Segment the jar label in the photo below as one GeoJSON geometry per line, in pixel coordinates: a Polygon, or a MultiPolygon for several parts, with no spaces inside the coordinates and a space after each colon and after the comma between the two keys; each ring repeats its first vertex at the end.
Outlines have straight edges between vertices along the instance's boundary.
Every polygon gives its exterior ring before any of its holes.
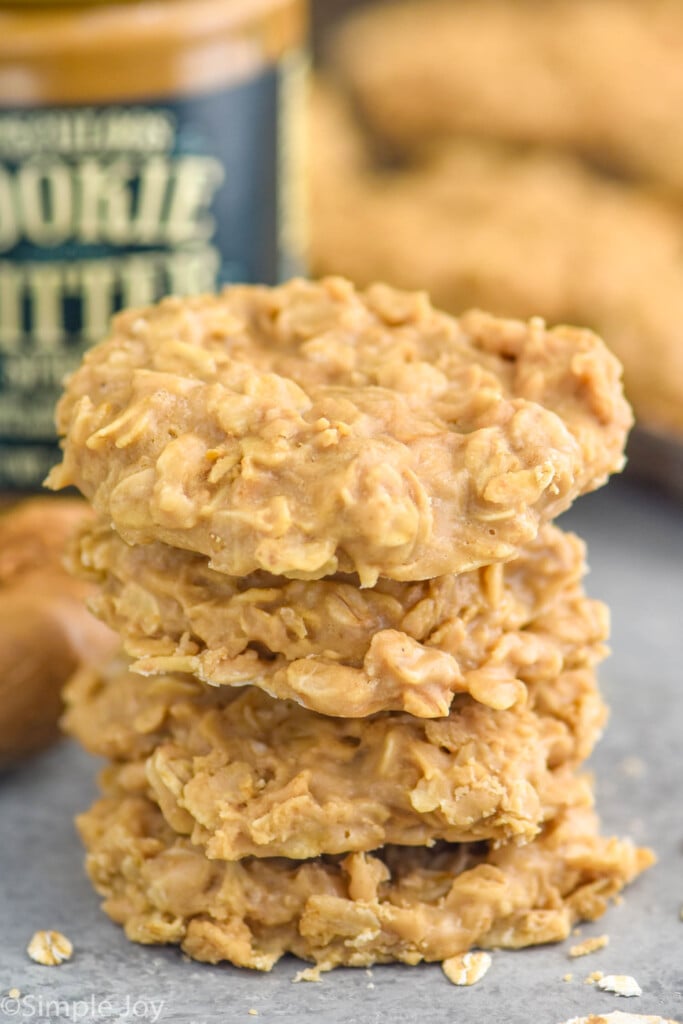
{"type": "Polygon", "coordinates": [[[58,457],[53,419],[64,376],[78,365],[85,349],[106,335],[111,314],[122,307],[148,305],[164,295],[208,292],[234,281],[272,283],[300,266],[288,203],[291,145],[285,136],[288,118],[278,117],[291,94],[295,64],[289,56],[279,66],[259,69],[256,75],[219,91],[171,101],[88,107],[0,109],[0,490],[35,490],[58,457]]]}

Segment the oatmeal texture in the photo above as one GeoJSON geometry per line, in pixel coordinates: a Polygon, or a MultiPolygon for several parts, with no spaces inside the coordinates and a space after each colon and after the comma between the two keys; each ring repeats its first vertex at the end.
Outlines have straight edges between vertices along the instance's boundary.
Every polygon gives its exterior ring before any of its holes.
{"type": "Polygon", "coordinates": [[[364,121],[389,148],[407,153],[444,136],[494,137],[519,144],[568,147],[618,171],[653,179],[679,191],[683,188],[683,146],[677,115],[683,104],[683,71],[679,50],[683,24],[683,12],[677,0],[548,0],[542,4],[531,0],[462,0],[412,0],[371,7],[350,19],[340,32],[333,54],[338,76],[345,82],[364,121]]]}
{"type": "Polygon", "coordinates": [[[159,541],[207,555],[216,571],[243,576],[258,569],[295,578],[318,578],[338,572],[357,572],[362,586],[372,586],[380,576],[403,580],[424,579],[509,559],[537,534],[541,522],[559,514],[579,494],[599,486],[623,461],[621,452],[632,415],[622,396],[619,364],[592,332],[566,327],[546,330],[542,321],[505,321],[476,311],[456,320],[434,310],[423,293],[408,294],[377,284],[360,293],[341,278],[316,283],[297,280],[276,288],[235,286],[216,296],[163,300],[158,306],[119,314],[108,339],[88,352],[58,405],[58,429],[64,437],[64,459],[48,478],[53,489],[74,483],[129,542],[159,541]]]}
{"type": "Polygon", "coordinates": [[[528,682],[540,677],[549,678],[564,670],[594,665],[603,656],[608,627],[607,608],[584,597],[579,584],[585,571],[584,546],[578,538],[547,524],[513,561],[418,583],[403,583],[382,579],[372,588],[360,589],[352,577],[299,582],[257,573],[241,580],[210,569],[206,557],[158,543],[129,546],[104,522],[83,531],[71,549],[71,569],[98,584],[89,607],[119,634],[136,671],[146,674],[169,672],[191,673],[207,683],[231,685],[255,684],[276,697],[293,700],[323,714],[357,718],[385,710],[404,710],[423,719],[447,714],[454,694],[464,692],[490,707],[505,709],[524,700],[528,682]]]}
{"type": "Polygon", "coordinates": [[[574,670],[530,685],[528,705],[511,711],[493,711],[467,697],[457,697],[447,718],[427,722],[405,714],[387,713],[368,719],[341,719],[321,716],[247,686],[239,691],[209,688],[189,677],[161,676],[147,681],[125,671],[102,676],[91,670],[79,673],[67,687],[64,726],[90,751],[116,761],[104,774],[108,793],[132,789],[154,799],[171,827],[205,849],[207,857],[234,860],[249,855],[306,858],[321,854],[371,850],[387,843],[430,846],[436,839],[464,842],[486,839],[526,842],[534,838],[543,823],[568,805],[592,802],[587,779],[573,777],[573,769],[588,756],[607,716],[591,671],[574,670]]]}
{"type": "Polygon", "coordinates": [[[269,970],[286,951],[315,962],[324,970],[340,965],[363,966],[396,960],[414,964],[422,960],[444,961],[475,946],[517,948],[566,938],[576,920],[598,918],[621,888],[652,862],[651,855],[628,842],[600,837],[591,811],[575,808],[549,824],[537,841],[522,847],[510,844],[495,850],[486,844],[440,845],[430,850],[388,846],[378,851],[302,861],[249,858],[230,863],[208,860],[201,849],[171,831],[155,804],[141,796],[103,798],[77,820],[87,852],[86,868],[109,916],[124,927],[130,940],[151,944],[177,943],[194,959],[215,963],[226,960],[240,966],[269,970]]]}

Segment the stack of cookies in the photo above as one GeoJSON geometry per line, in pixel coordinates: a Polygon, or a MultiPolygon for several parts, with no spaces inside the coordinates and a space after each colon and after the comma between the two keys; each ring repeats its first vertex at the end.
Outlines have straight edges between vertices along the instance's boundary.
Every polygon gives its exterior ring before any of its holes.
{"type": "Polygon", "coordinates": [[[606,648],[607,610],[583,594],[584,545],[548,521],[619,468],[631,413],[622,396],[619,364],[591,332],[470,313],[457,320],[433,310],[426,296],[375,285],[361,294],[339,277],[315,283],[298,280],[276,288],[242,286],[118,315],[110,337],[90,351],[68,385],[57,414],[65,454],[49,484],[78,486],[99,514],[72,545],[73,567],[99,584],[92,609],[120,634],[125,655],[101,672],[83,669],[68,686],[66,726],[88,749],[110,759],[102,776],[103,798],[79,819],[89,873],[109,915],[137,942],[180,944],[191,957],[267,970],[287,951],[314,962],[316,970],[386,961],[443,961],[451,978],[470,977],[462,958],[469,948],[516,947],[564,938],[576,920],[600,915],[611,897],[651,861],[648,852],[598,834],[589,782],[578,772],[606,720],[593,673],[606,648]]]}

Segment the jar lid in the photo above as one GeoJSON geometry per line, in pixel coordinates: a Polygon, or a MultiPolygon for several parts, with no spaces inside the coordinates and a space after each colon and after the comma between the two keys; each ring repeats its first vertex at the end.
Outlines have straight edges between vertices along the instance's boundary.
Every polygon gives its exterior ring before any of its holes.
{"type": "Polygon", "coordinates": [[[272,63],[291,48],[302,43],[306,28],[306,0],[99,0],[15,0],[0,3],[0,108],[65,103],[122,102],[166,96],[181,96],[223,86],[244,68],[272,63]]]}
{"type": "MultiPolygon", "coordinates": [[[[4,7],[53,8],[59,6],[66,8],[71,8],[87,6],[97,6],[106,3],[112,2],[112,0],[5,0],[4,7]]],[[[116,4],[127,3],[133,3],[140,2],[140,0],[115,0],[116,4]]]]}
{"type": "MultiPolygon", "coordinates": [[[[143,4],[147,0],[4,0],[0,5],[0,11],[4,8],[31,8],[35,9],[46,8],[52,9],[57,8],[63,8],[67,12],[71,9],[83,7],[97,7],[106,5],[119,6],[126,4],[143,4]]],[[[164,0],[164,2],[174,2],[174,0],[164,0]]]]}

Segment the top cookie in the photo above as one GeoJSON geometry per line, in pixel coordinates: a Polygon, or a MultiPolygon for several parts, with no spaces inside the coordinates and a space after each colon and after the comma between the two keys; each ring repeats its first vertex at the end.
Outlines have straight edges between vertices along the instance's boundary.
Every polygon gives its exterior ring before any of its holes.
{"type": "Polygon", "coordinates": [[[154,307],[120,313],[109,338],[88,352],[58,405],[57,419],[65,456],[47,480],[53,489],[75,484],[132,544],[155,540],[208,555],[213,569],[240,577],[258,569],[295,578],[319,578],[338,571],[357,573],[363,586],[373,585],[380,575],[399,580],[424,579],[509,559],[538,532],[540,523],[565,510],[576,495],[591,490],[622,465],[622,449],[632,416],[621,390],[619,363],[592,332],[566,327],[547,330],[540,319],[524,323],[472,312],[457,320],[434,310],[425,295],[374,285],[361,294],[341,278],[328,278],[318,283],[296,280],[278,287],[233,286],[217,296],[166,299],[154,307]]]}

